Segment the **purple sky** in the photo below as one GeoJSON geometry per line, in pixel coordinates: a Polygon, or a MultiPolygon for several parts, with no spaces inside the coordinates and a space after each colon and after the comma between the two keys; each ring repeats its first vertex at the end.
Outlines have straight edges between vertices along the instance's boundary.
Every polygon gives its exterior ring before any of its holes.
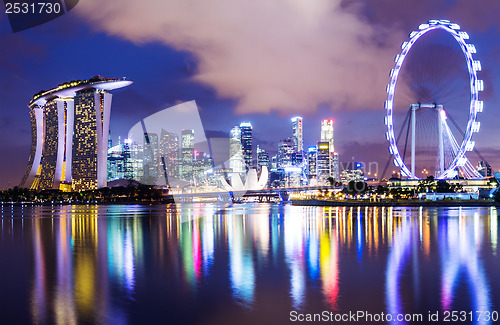
{"type": "MultiPolygon", "coordinates": [[[[82,0],[74,9],[61,17],[32,29],[12,34],[6,15],[0,15],[0,128],[1,148],[5,158],[0,161],[0,189],[18,184],[26,168],[31,140],[29,116],[27,105],[33,94],[68,80],[83,79],[99,74],[108,77],[126,77],[134,80],[133,86],[114,92],[111,127],[113,138],[124,135],[138,121],[162,109],[183,101],[197,100],[205,130],[226,132],[245,119],[253,123],[255,140],[268,150],[276,151],[278,140],[291,136],[290,118],[300,114],[304,119],[305,146],[314,145],[318,139],[321,118],[335,118],[336,147],[343,161],[377,161],[382,170],[388,158],[383,106],[388,75],[402,42],[408,39],[408,33],[430,19],[447,19],[461,25],[469,34],[478,51],[475,58],[481,60],[483,69],[478,76],[485,81],[485,90],[481,95],[485,103],[484,113],[480,114],[481,131],[474,139],[480,151],[497,171],[500,167],[496,111],[499,103],[500,72],[500,21],[497,17],[500,10],[500,2],[493,0],[469,1],[422,0],[337,1],[325,0],[261,0],[245,1],[223,0],[175,1],[156,0],[144,1],[130,0],[116,1],[82,0]]],[[[423,53],[434,53],[429,76],[439,75],[440,81],[457,78],[454,69],[437,69],[439,62],[454,63],[445,53],[461,55],[457,47],[439,43],[439,38],[434,48],[432,40],[422,40],[423,53]]],[[[415,90],[409,82],[410,93],[426,94],[417,77],[422,78],[422,69],[408,64],[408,79],[420,84],[415,90]]],[[[445,96],[452,103],[468,95],[461,87],[452,87],[445,81],[452,93],[445,96]]],[[[461,69],[465,69],[465,61],[456,60],[461,69]]]]}

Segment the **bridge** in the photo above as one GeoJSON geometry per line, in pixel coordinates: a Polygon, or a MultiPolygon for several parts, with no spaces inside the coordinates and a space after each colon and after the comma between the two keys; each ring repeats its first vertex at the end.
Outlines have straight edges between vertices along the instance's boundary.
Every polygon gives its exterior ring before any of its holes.
{"type": "Polygon", "coordinates": [[[325,186],[301,186],[303,187],[269,188],[260,190],[238,191],[220,191],[206,192],[184,193],[178,193],[172,194],[166,191],[165,195],[172,195],[176,202],[183,202],[187,203],[198,202],[209,202],[232,203],[255,202],[263,203],[276,202],[288,202],[291,194],[296,193],[320,190],[340,189],[339,187],[325,186]]]}

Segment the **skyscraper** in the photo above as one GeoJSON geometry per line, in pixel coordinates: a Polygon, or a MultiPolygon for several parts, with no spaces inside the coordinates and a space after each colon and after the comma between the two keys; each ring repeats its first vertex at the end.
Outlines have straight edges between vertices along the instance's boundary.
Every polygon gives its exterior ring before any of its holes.
{"type": "Polygon", "coordinates": [[[181,178],[185,180],[190,180],[193,175],[193,168],[194,146],[194,130],[189,130],[183,129],[181,135],[181,165],[180,163],[181,178]]]}
{"type": "Polygon", "coordinates": [[[61,101],[53,100],[45,105],[44,109],[45,123],[45,137],[43,145],[43,158],[41,161],[41,170],[39,184],[39,189],[47,189],[58,188],[63,180],[62,170],[63,166],[63,162],[59,158],[60,155],[64,153],[64,138],[60,135],[66,133],[65,128],[58,123],[58,110],[64,112],[66,105],[61,101]]]}
{"type": "Polygon", "coordinates": [[[317,158],[318,148],[315,146],[311,146],[309,147],[308,148],[308,165],[307,174],[309,179],[313,179],[316,178],[317,174],[317,158]]]}
{"type": "Polygon", "coordinates": [[[302,153],[303,149],[303,124],[302,117],[296,116],[298,117],[294,117],[291,119],[292,123],[292,131],[293,139],[295,146],[295,152],[299,152],[302,153]]]}
{"type": "MultiPolygon", "coordinates": [[[[112,146],[108,149],[107,166],[107,182],[120,179],[133,179],[133,170],[131,158],[130,141],[126,138],[124,143],[119,142],[116,146],[112,146]]],[[[111,141],[108,139],[108,146],[112,145],[111,141]]]]}
{"type": "Polygon", "coordinates": [[[111,140],[108,140],[108,146],[107,169],[107,182],[120,179],[125,177],[126,161],[124,153],[124,144],[120,143],[119,142],[116,146],[112,146],[111,140]]]}
{"type": "Polygon", "coordinates": [[[246,169],[248,170],[252,165],[252,126],[250,122],[242,122],[241,124],[240,122],[241,137],[241,141],[243,153],[245,164],[246,169]]]}
{"type": "Polygon", "coordinates": [[[122,153],[124,161],[124,178],[127,179],[133,179],[133,162],[131,158],[131,142],[129,139],[125,139],[123,146],[123,150],[122,153]]]}
{"type": "Polygon", "coordinates": [[[131,180],[132,179],[139,181],[143,178],[144,174],[144,163],[143,165],[144,155],[143,144],[132,140],[127,138],[126,142],[128,143],[129,147],[130,165],[129,163],[130,169],[131,180]]]}
{"type": "Polygon", "coordinates": [[[316,174],[318,181],[322,184],[326,184],[328,178],[332,176],[331,167],[331,156],[329,148],[329,142],[318,142],[317,149],[316,170],[316,174]]]}
{"type": "Polygon", "coordinates": [[[334,143],[334,123],[332,119],[328,120],[323,120],[321,124],[321,142],[328,142],[330,155],[330,177],[332,177],[336,180],[338,180],[340,176],[339,159],[338,154],[335,150],[334,143]]]}
{"type": "Polygon", "coordinates": [[[160,164],[165,167],[166,172],[168,177],[173,177],[178,178],[179,176],[177,172],[179,168],[177,168],[179,156],[179,138],[177,134],[170,132],[165,131],[167,130],[162,129],[159,144],[160,164]]]}
{"type": "Polygon", "coordinates": [[[278,168],[292,167],[293,163],[294,145],[294,141],[290,138],[282,140],[281,140],[278,145],[278,168]]]}
{"type": "Polygon", "coordinates": [[[334,129],[333,120],[331,119],[329,120],[322,120],[321,125],[321,142],[328,142],[329,144],[329,148],[331,154],[335,151],[334,148],[334,129]]]}
{"type": "Polygon", "coordinates": [[[132,81],[109,78],[104,78],[97,76],[84,81],[73,81],[60,84],[57,88],[37,93],[29,103],[31,120],[32,141],[31,150],[28,166],[20,186],[38,190],[51,189],[73,190],[77,191],[94,189],[107,186],[107,142],[109,131],[109,122],[112,96],[109,91],[130,85],[132,81]]]}
{"type": "Polygon", "coordinates": [[[233,172],[238,173],[242,175],[245,173],[245,164],[242,147],[241,138],[241,130],[237,125],[231,129],[230,133],[229,146],[230,144],[229,153],[230,157],[229,166],[233,172]]]}
{"type": "Polygon", "coordinates": [[[261,149],[257,144],[257,155],[258,168],[259,173],[260,171],[264,166],[268,168],[269,170],[269,154],[263,149],[261,149]]]}
{"type": "Polygon", "coordinates": [[[155,183],[160,175],[159,170],[160,166],[159,162],[158,145],[158,134],[154,133],[150,133],[144,132],[144,159],[143,161],[144,165],[143,169],[144,173],[144,179],[145,183],[151,184],[155,183]]]}

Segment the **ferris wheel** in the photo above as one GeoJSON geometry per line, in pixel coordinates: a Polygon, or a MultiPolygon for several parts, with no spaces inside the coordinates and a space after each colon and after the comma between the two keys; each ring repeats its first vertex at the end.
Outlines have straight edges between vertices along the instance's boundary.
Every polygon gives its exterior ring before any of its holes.
{"type": "MultiPolygon", "coordinates": [[[[481,177],[470,163],[466,156],[466,152],[474,150],[475,143],[472,139],[474,133],[479,132],[480,124],[476,119],[478,113],[483,112],[483,102],[479,100],[479,93],[484,89],[483,80],[478,79],[477,72],[481,70],[481,63],[473,58],[477,48],[471,43],[467,43],[469,36],[465,31],[461,31],[459,25],[446,20],[431,20],[427,23],[421,24],[418,31],[411,31],[409,40],[402,43],[402,52],[395,57],[395,66],[390,73],[390,82],[387,87],[387,99],[385,103],[386,114],[385,121],[387,128],[386,137],[390,144],[389,151],[394,156],[394,164],[401,169],[402,176],[413,179],[417,179],[415,168],[415,112],[420,108],[433,108],[438,112],[439,136],[439,148],[438,157],[440,167],[437,178],[442,179],[455,178],[459,170],[470,178],[481,177]],[[413,45],[425,34],[438,29],[443,30],[450,34],[458,43],[465,57],[470,85],[470,100],[468,114],[468,119],[461,143],[456,141],[446,122],[446,113],[442,106],[435,103],[431,104],[412,104],[409,112],[412,138],[411,149],[411,162],[408,167],[401,155],[394,132],[394,101],[398,77],[404,61],[413,45]],[[452,155],[446,164],[443,157],[445,140],[450,148],[452,155]]],[[[410,125],[407,130],[410,131],[410,125]]]]}

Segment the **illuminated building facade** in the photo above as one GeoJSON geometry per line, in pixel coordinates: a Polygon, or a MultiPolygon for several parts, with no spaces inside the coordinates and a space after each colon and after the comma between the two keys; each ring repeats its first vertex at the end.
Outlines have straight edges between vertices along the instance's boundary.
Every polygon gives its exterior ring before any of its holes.
{"type": "Polygon", "coordinates": [[[319,182],[325,184],[331,175],[331,157],[329,149],[329,142],[318,142],[317,148],[316,171],[316,175],[319,182]]]}
{"type": "Polygon", "coordinates": [[[158,140],[158,134],[154,133],[149,133],[145,132],[144,135],[144,164],[143,168],[144,172],[144,178],[146,179],[146,183],[155,183],[159,175],[159,171],[158,140]]]}
{"type": "Polygon", "coordinates": [[[479,161],[477,166],[477,170],[481,176],[486,177],[491,177],[492,175],[492,168],[490,164],[488,162],[484,161],[479,161]]]}
{"type": "Polygon", "coordinates": [[[91,88],[82,90],[77,92],[74,98],[75,108],[75,120],[73,134],[73,145],[72,182],[72,189],[76,191],[90,190],[106,186],[107,166],[107,141],[109,130],[109,124],[111,100],[111,94],[106,91],[97,91],[91,88]]]}
{"type": "Polygon", "coordinates": [[[241,141],[243,153],[245,164],[246,170],[249,170],[250,167],[252,167],[252,126],[250,122],[243,122],[240,124],[241,136],[241,141]]]}
{"type": "Polygon", "coordinates": [[[65,132],[64,128],[60,128],[59,121],[58,110],[62,111],[64,115],[64,102],[53,100],[45,105],[45,130],[46,136],[43,145],[43,159],[41,162],[41,171],[39,185],[42,189],[53,188],[53,184],[58,187],[62,180],[61,169],[62,167],[60,162],[58,165],[58,157],[64,150],[64,137],[60,137],[59,130],[64,136],[65,132]]]}
{"type": "Polygon", "coordinates": [[[260,171],[264,166],[268,168],[269,170],[269,154],[263,149],[261,149],[258,145],[257,147],[257,155],[258,169],[259,173],[260,171]]]}
{"type": "Polygon", "coordinates": [[[329,146],[330,158],[330,173],[329,177],[333,177],[337,181],[340,177],[340,166],[338,153],[335,151],[334,142],[334,122],[332,119],[326,120],[327,119],[321,121],[321,142],[327,142],[329,146]]]}
{"type": "Polygon", "coordinates": [[[210,154],[196,151],[194,151],[193,161],[192,166],[192,178],[194,182],[194,185],[204,185],[208,183],[209,179],[208,174],[213,174],[213,160],[210,154]]]}
{"type": "Polygon", "coordinates": [[[303,124],[302,117],[298,117],[291,118],[292,124],[292,131],[293,139],[295,146],[295,152],[302,152],[303,150],[303,124]]]}
{"type": "Polygon", "coordinates": [[[182,130],[181,137],[181,172],[182,170],[181,178],[188,180],[192,179],[193,171],[193,167],[194,145],[194,130],[182,130]]]}
{"type": "Polygon", "coordinates": [[[84,81],[73,81],[61,84],[56,88],[36,94],[29,104],[31,121],[32,141],[30,156],[27,169],[19,186],[37,190],[54,189],[79,191],[96,189],[107,185],[107,140],[109,132],[109,122],[112,96],[109,91],[130,85],[132,81],[108,78],[97,76],[84,81]]]}
{"type": "Polygon", "coordinates": [[[340,176],[340,180],[343,184],[347,184],[351,181],[360,182],[364,181],[364,174],[362,170],[360,169],[346,169],[342,171],[340,176]]]}
{"type": "Polygon", "coordinates": [[[328,142],[329,144],[329,148],[330,152],[334,152],[334,129],[333,120],[329,119],[331,120],[322,120],[321,125],[321,141],[324,142],[328,142]]]}
{"type": "Polygon", "coordinates": [[[133,179],[133,175],[131,155],[130,142],[127,138],[123,144],[119,142],[116,146],[112,146],[108,149],[107,168],[107,180],[108,182],[120,179],[133,179]]]}
{"type": "Polygon", "coordinates": [[[130,153],[127,149],[128,145],[126,144],[119,143],[115,146],[112,146],[111,140],[108,140],[108,146],[107,171],[107,180],[108,182],[119,179],[126,178],[127,170],[129,166],[128,162],[130,159],[130,153]]]}
{"type": "Polygon", "coordinates": [[[170,132],[165,131],[167,130],[162,129],[160,137],[159,148],[159,153],[162,160],[161,164],[164,166],[168,177],[173,177],[178,178],[178,170],[179,148],[179,138],[177,134],[170,132]]]}
{"type": "Polygon", "coordinates": [[[317,154],[318,150],[316,146],[311,146],[309,147],[308,148],[308,155],[307,157],[308,161],[308,165],[307,174],[309,179],[315,179],[317,175],[317,154]]]}
{"type": "Polygon", "coordinates": [[[288,139],[281,140],[278,145],[278,168],[282,168],[289,167],[293,166],[294,147],[294,143],[292,139],[288,138],[288,139]]]}
{"type": "Polygon", "coordinates": [[[144,155],[143,144],[135,141],[129,140],[130,156],[130,178],[138,181],[142,179],[144,175],[144,170],[143,165],[144,155]]]}
{"type": "Polygon", "coordinates": [[[242,176],[245,172],[245,161],[244,159],[241,138],[241,130],[238,126],[234,126],[230,131],[229,148],[229,156],[230,154],[229,166],[232,172],[241,174],[242,176]]]}

